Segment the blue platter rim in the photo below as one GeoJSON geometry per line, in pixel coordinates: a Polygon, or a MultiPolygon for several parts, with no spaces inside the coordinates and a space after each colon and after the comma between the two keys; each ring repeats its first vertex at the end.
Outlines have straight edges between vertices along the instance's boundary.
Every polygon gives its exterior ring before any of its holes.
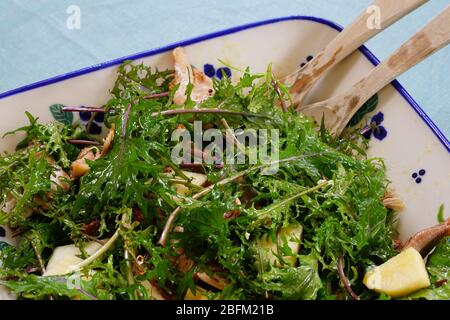
{"type": "MultiPolygon", "coordinates": [[[[1,99],[35,89],[41,87],[59,82],[113,66],[118,65],[127,60],[134,60],[154,55],[168,51],[180,46],[186,46],[211,39],[253,28],[285,21],[294,20],[304,20],[311,21],[326,25],[338,31],[342,31],[344,27],[334,22],[320,17],[300,15],[295,15],[259,21],[234,27],[211,33],[174,43],[165,46],[152,49],[105,62],[53,77],[1,93],[0,98],[1,99]]],[[[396,79],[391,83],[402,96],[406,100],[419,116],[428,126],[450,154],[450,143],[448,139],[401,84],[396,79]]],[[[367,47],[361,46],[359,49],[372,64],[378,65],[380,61],[367,47]]]]}

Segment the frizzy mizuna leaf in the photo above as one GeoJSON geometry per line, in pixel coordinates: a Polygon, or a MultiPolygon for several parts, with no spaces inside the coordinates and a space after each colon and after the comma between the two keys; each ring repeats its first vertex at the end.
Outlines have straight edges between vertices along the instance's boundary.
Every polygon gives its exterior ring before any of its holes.
{"type": "MultiPolygon", "coordinates": [[[[69,112],[63,112],[61,103],[49,106],[55,121],[43,124],[27,112],[30,124],[17,130],[26,135],[15,152],[0,155],[0,220],[11,225],[21,234],[18,246],[6,246],[1,252],[0,281],[17,294],[19,299],[113,299],[117,300],[184,299],[189,291],[212,298],[229,299],[333,299],[346,296],[336,266],[337,257],[344,257],[347,275],[357,293],[368,300],[379,297],[361,283],[361,271],[383,262],[396,253],[391,237],[395,232],[394,215],[380,203],[388,185],[382,160],[366,158],[364,140],[357,133],[334,137],[323,127],[321,133],[312,119],[291,110],[277,107],[280,94],[288,100],[289,91],[280,85],[274,86],[270,67],[263,74],[252,74],[247,67],[239,80],[214,77],[212,94],[199,103],[189,98],[182,106],[173,104],[174,93],[180,87],[173,70],[159,71],[152,67],[127,61],[117,68],[117,80],[112,88],[110,99],[104,103],[104,124],[112,130],[108,142],[97,140],[98,146],[73,145],[74,139],[94,140],[69,112]],[[244,141],[243,161],[207,163],[179,163],[172,159],[179,142],[172,140],[174,131],[178,129],[193,136],[196,121],[201,121],[203,130],[218,129],[216,143],[227,140],[226,134],[230,129],[246,131],[276,130],[277,141],[268,138],[269,152],[276,156],[269,164],[277,164],[277,170],[268,174],[263,170],[268,164],[261,154],[255,162],[250,161],[251,147],[244,141]],[[65,246],[81,250],[77,272],[56,277],[41,277],[50,260],[65,246]],[[270,234],[272,252],[283,260],[286,255],[292,257],[289,264],[261,260],[261,238],[270,234]],[[67,188],[57,188],[52,181],[60,169],[66,173],[67,188]],[[91,241],[102,244],[103,251],[88,253],[85,245],[91,241]],[[78,275],[78,287],[68,288],[66,279],[78,275]],[[82,177],[73,175],[77,164],[85,167],[82,177]],[[282,233],[288,226],[297,226],[295,233],[282,233]],[[189,179],[198,174],[203,179],[189,179]]],[[[190,154],[207,153],[206,140],[192,149],[190,154]]],[[[372,111],[378,102],[376,96],[367,102],[362,113],[372,111]]],[[[187,86],[187,94],[196,92],[192,84],[187,86]]]]}

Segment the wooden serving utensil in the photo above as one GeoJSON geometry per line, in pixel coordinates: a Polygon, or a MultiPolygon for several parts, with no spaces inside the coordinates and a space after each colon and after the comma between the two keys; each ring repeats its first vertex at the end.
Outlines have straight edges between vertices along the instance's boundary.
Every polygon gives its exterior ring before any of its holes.
{"type": "Polygon", "coordinates": [[[301,112],[309,116],[313,117],[318,121],[324,120],[325,127],[333,133],[339,135],[353,116],[367,100],[401,74],[424,59],[450,43],[450,5],[447,8],[407,41],[398,49],[385,60],[376,67],[371,70],[369,74],[358,82],[347,91],[339,95],[323,101],[308,105],[302,108],[301,112]]]}
{"type": "Polygon", "coordinates": [[[281,82],[291,86],[290,91],[292,98],[293,106],[300,106],[304,98],[316,82],[329,70],[374,36],[421,5],[429,0],[375,0],[369,8],[365,11],[340,33],[326,46],[324,50],[317,55],[309,62],[305,66],[285,77],[281,82]],[[380,28],[370,25],[371,14],[370,7],[379,10],[380,28]]]}

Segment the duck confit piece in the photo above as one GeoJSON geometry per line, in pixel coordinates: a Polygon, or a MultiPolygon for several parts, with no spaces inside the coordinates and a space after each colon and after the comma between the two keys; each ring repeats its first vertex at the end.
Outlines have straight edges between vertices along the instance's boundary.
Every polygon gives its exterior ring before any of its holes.
{"type": "Polygon", "coordinates": [[[411,247],[415,249],[420,252],[423,257],[427,256],[428,254],[442,238],[446,236],[450,236],[450,218],[444,222],[440,224],[426,229],[419,232],[414,235],[407,241],[403,247],[403,251],[411,247]]]}

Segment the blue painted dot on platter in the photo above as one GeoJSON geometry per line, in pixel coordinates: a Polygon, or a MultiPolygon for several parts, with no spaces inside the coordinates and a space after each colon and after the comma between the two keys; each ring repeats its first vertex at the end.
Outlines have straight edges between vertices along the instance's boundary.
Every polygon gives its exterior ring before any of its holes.
{"type": "Polygon", "coordinates": [[[414,172],[411,174],[411,178],[418,184],[422,183],[423,180],[425,175],[426,175],[426,170],[422,168],[422,169],[419,170],[414,172]]]}
{"type": "Polygon", "coordinates": [[[0,238],[2,238],[6,236],[6,231],[4,227],[0,226],[0,238]]]}
{"type": "Polygon", "coordinates": [[[227,67],[225,67],[217,69],[216,73],[216,77],[219,79],[222,79],[223,76],[230,78],[232,75],[231,69],[227,67]]]}
{"type": "Polygon", "coordinates": [[[94,118],[94,121],[97,123],[102,123],[104,122],[104,118],[105,114],[103,113],[97,113],[94,118]]]}
{"type": "Polygon", "coordinates": [[[205,75],[211,78],[215,76],[216,70],[215,72],[215,67],[211,64],[205,64],[204,67],[204,71],[205,75]]]}
{"type": "Polygon", "coordinates": [[[91,117],[91,112],[87,111],[81,111],[80,113],[79,111],[79,116],[82,121],[89,121],[91,117]]]}
{"type": "Polygon", "coordinates": [[[88,133],[94,135],[98,135],[102,133],[102,124],[104,121],[104,113],[99,113],[93,114],[92,112],[88,111],[82,111],[78,113],[80,118],[86,126],[88,133]]]}
{"type": "Polygon", "coordinates": [[[205,75],[211,78],[215,77],[220,80],[221,79],[225,76],[228,78],[232,78],[232,72],[230,68],[228,67],[220,67],[216,69],[213,64],[206,63],[203,67],[203,71],[205,75]]]}
{"type": "Polygon", "coordinates": [[[88,129],[88,133],[94,135],[98,135],[102,133],[102,129],[101,125],[96,124],[98,123],[92,122],[89,128],[88,129]]]}

